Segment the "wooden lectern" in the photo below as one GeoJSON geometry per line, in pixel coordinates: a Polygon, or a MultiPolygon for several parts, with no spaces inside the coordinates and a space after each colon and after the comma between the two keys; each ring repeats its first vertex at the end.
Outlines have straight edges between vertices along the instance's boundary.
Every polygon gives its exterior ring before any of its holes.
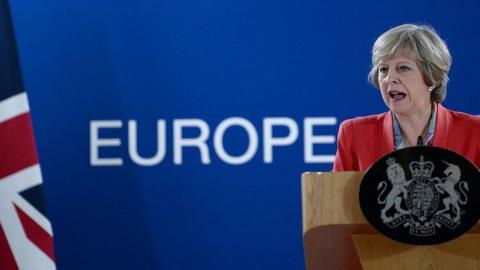
{"type": "Polygon", "coordinates": [[[392,240],[380,234],[367,222],[360,208],[358,200],[360,183],[363,176],[363,172],[338,172],[334,173],[303,173],[302,178],[303,237],[307,270],[378,269],[449,269],[480,269],[480,237],[478,224],[468,233],[454,240],[442,244],[427,246],[420,246],[405,244],[392,240]]]}

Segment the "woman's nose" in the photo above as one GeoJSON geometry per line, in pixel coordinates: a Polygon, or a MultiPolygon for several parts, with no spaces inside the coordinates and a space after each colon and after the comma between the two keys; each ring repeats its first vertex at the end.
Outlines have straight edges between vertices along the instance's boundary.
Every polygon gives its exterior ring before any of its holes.
{"type": "Polygon", "coordinates": [[[396,71],[392,69],[390,69],[386,77],[385,76],[385,81],[388,83],[399,83],[399,80],[398,75],[396,71]]]}

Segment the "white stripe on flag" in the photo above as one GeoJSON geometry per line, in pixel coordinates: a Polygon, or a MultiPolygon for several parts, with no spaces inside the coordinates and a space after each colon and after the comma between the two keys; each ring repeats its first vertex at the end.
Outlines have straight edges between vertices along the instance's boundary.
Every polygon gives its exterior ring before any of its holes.
{"type": "Polygon", "coordinates": [[[27,96],[25,92],[24,92],[8,98],[0,102],[0,123],[1,123],[17,116],[24,113],[29,111],[29,106],[27,96]]]}
{"type": "Polygon", "coordinates": [[[19,269],[24,270],[56,270],[55,262],[51,260],[48,256],[28,239],[17,213],[13,202],[27,214],[34,213],[30,217],[51,235],[51,226],[49,221],[42,215],[31,210],[28,202],[20,200],[19,192],[34,186],[42,182],[40,168],[38,164],[36,164],[4,178],[0,181],[0,223],[3,229],[19,269]],[[27,204],[27,208],[22,209],[27,204]]]}
{"type": "Polygon", "coordinates": [[[50,221],[34,207],[22,197],[18,193],[42,183],[42,177],[40,167],[38,164],[32,166],[15,173],[4,178],[0,180],[0,195],[3,197],[9,197],[9,200],[13,202],[23,210],[27,214],[36,221],[39,226],[41,227],[52,236],[53,235],[50,221]]]}
{"type": "Polygon", "coordinates": [[[6,196],[12,196],[11,200],[25,212],[29,216],[35,220],[40,227],[41,227],[52,236],[53,236],[51,224],[49,220],[19,194],[21,192],[42,183],[42,176],[39,164],[34,165],[9,176],[4,178],[1,182],[0,187],[0,192],[5,191],[6,196]],[[4,186],[2,189],[2,184],[4,186]]]}

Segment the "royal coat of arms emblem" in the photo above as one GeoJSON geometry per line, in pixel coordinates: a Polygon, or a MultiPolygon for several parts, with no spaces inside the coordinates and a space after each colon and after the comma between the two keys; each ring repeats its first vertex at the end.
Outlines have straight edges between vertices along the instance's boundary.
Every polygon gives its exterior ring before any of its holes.
{"type": "Polygon", "coordinates": [[[378,203],[384,205],[380,213],[383,222],[392,228],[402,225],[410,227],[410,234],[420,236],[427,236],[435,234],[435,227],[446,226],[451,229],[455,228],[460,224],[462,212],[462,206],[466,204],[468,200],[468,183],[465,181],[461,181],[461,171],[460,167],[452,163],[444,162],[445,168],[442,176],[431,176],[435,166],[432,161],[425,161],[423,156],[420,156],[420,160],[411,162],[409,166],[413,179],[407,180],[402,167],[392,158],[387,159],[388,166],[387,171],[388,178],[392,186],[384,199],[380,199],[387,190],[387,182],[383,181],[378,184],[378,188],[380,192],[378,199],[378,203]],[[385,214],[394,207],[393,217],[385,214]],[[406,209],[402,209],[402,201],[405,200],[406,209]]]}
{"type": "Polygon", "coordinates": [[[372,225],[388,236],[400,241],[417,244],[429,244],[447,241],[455,238],[458,233],[462,234],[476,223],[480,215],[480,210],[476,197],[472,203],[473,194],[478,194],[480,179],[478,169],[467,160],[448,150],[434,147],[414,147],[408,149],[396,151],[378,161],[367,173],[362,183],[360,195],[360,202],[365,215],[372,225]],[[377,198],[372,203],[372,198],[377,198]]]}

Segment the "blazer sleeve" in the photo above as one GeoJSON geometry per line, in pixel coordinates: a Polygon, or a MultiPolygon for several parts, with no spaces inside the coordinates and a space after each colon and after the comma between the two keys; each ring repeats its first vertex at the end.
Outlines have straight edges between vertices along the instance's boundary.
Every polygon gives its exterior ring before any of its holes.
{"type": "Polygon", "coordinates": [[[352,148],[353,124],[351,120],[346,120],[340,124],[337,139],[337,149],[333,167],[333,171],[357,171],[358,167],[355,162],[355,156],[353,152],[352,153],[352,148]]]}

